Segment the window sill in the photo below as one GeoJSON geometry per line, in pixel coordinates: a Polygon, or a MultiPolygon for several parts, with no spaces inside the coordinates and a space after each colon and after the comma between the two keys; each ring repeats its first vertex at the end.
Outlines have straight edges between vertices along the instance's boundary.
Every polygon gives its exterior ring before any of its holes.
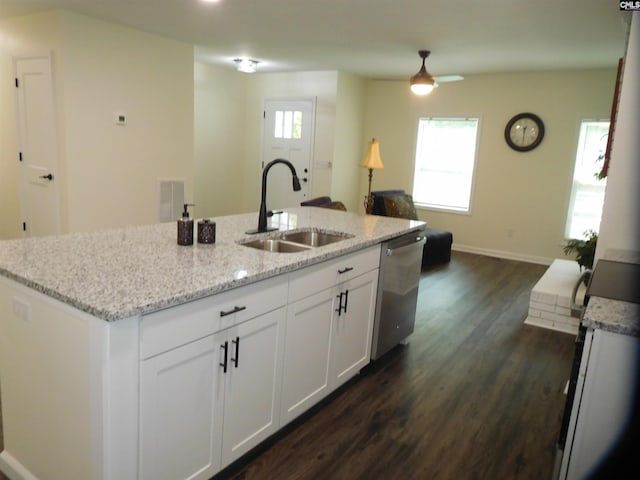
{"type": "Polygon", "coordinates": [[[444,213],[448,213],[469,216],[471,215],[471,210],[466,211],[452,208],[438,207],[434,206],[415,203],[415,207],[417,210],[444,213]]]}

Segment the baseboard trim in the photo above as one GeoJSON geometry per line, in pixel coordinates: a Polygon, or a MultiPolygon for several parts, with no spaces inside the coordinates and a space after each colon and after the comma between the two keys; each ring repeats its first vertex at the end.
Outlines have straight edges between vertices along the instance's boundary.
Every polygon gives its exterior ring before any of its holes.
{"type": "Polygon", "coordinates": [[[452,250],[457,251],[505,259],[545,265],[551,265],[554,259],[554,258],[543,257],[496,250],[481,248],[472,246],[453,243],[452,246],[452,250]]]}
{"type": "Polygon", "coordinates": [[[37,478],[9,453],[5,450],[0,453],[0,470],[7,476],[12,479],[31,480],[39,480],[37,478]]]}
{"type": "Polygon", "coordinates": [[[531,326],[543,328],[556,331],[573,335],[577,335],[578,331],[578,327],[573,326],[569,325],[562,325],[554,323],[553,322],[549,323],[542,322],[538,319],[534,317],[529,316],[525,319],[524,323],[531,326]]]}

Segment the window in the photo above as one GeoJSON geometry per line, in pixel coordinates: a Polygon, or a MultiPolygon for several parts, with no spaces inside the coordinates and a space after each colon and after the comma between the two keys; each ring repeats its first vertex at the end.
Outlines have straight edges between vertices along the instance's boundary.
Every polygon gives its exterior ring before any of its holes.
{"type": "Polygon", "coordinates": [[[275,138],[296,139],[302,139],[302,111],[275,111],[275,127],[274,136],[275,138]]]}
{"type": "Polygon", "coordinates": [[[590,230],[598,231],[603,207],[606,183],[606,179],[598,180],[597,175],[603,167],[603,156],[606,149],[609,127],[609,121],[582,120],[581,124],[573,177],[573,181],[565,234],[567,238],[583,239],[585,231],[590,230]]]}
{"type": "Polygon", "coordinates": [[[479,118],[419,118],[413,189],[413,199],[416,204],[432,208],[462,212],[469,212],[476,154],[477,134],[479,118]]]}

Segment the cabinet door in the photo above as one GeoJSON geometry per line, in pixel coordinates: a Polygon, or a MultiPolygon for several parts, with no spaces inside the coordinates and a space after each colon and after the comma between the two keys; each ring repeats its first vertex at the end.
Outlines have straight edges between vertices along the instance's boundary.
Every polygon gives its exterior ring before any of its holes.
{"type": "Polygon", "coordinates": [[[213,336],[209,336],[141,362],[140,397],[140,478],[144,480],[209,479],[219,468],[219,445],[214,445],[214,429],[216,420],[213,415],[213,389],[217,367],[213,336]]]}
{"type": "Polygon", "coordinates": [[[330,366],[330,356],[334,292],[333,289],[327,289],[292,304],[288,307],[286,325],[281,418],[282,424],[288,423],[323,398],[329,392],[330,366]]]}
{"type": "Polygon", "coordinates": [[[223,468],[279,429],[279,418],[284,328],[286,307],[271,312],[226,330],[215,337],[227,342],[228,354],[227,374],[222,373],[219,377],[225,388],[222,446],[222,464],[223,468]]]}
{"type": "Polygon", "coordinates": [[[637,356],[640,349],[640,338],[633,336],[598,329],[587,331],[580,372],[584,378],[582,391],[576,391],[572,413],[572,420],[564,452],[561,478],[576,480],[587,478],[606,478],[598,468],[604,462],[612,461],[618,453],[638,447],[632,444],[631,435],[624,435],[631,432],[629,425],[637,407],[637,370],[632,367],[637,361],[637,356]]]}
{"type": "Polygon", "coordinates": [[[339,291],[345,295],[342,299],[336,297],[336,311],[341,300],[343,307],[340,312],[334,312],[334,327],[332,352],[333,362],[332,366],[333,378],[333,388],[336,388],[357,374],[370,360],[372,332],[377,288],[378,270],[376,269],[342,284],[339,291]]]}

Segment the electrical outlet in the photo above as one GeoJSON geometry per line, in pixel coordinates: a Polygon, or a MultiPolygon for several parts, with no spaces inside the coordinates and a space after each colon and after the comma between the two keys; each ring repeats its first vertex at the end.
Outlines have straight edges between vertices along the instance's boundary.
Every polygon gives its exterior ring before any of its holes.
{"type": "Polygon", "coordinates": [[[13,312],[15,316],[25,321],[29,321],[31,318],[31,309],[30,304],[26,303],[26,302],[16,298],[13,298],[13,312]]]}

